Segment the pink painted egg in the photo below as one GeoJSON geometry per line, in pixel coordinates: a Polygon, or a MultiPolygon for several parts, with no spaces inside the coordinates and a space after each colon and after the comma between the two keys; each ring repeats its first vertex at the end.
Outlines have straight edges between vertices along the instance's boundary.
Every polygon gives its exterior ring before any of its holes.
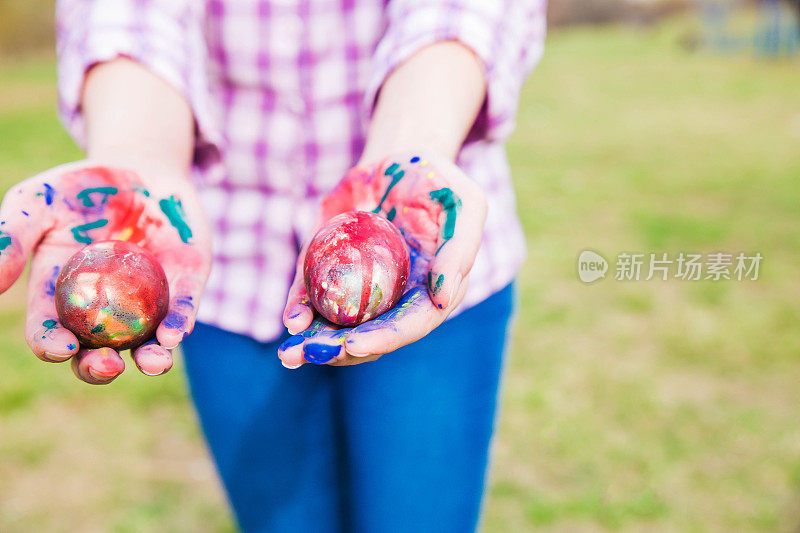
{"type": "Polygon", "coordinates": [[[124,241],[101,241],[86,246],[73,255],[62,268],[55,285],[55,303],[60,323],[75,334],[84,348],[108,347],[120,350],[137,347],[153,337],[159,324],[164,318],[168,309],[169,291],[164,269],[150,252],[130,242],[124,241]]]}
{"type": "Polygon", "coordinates": [[[410,274],[410,260],[408,247],[400,231],[388,220],[374,213],[361,211],[352,211],[335,216],[315,235],[307,250],[304,265],[304,279],[311,303],[320,314],[332,322],[345,326],[353,326],[376,317],[392,308],[399,300],[404,292],[410,274]]]}

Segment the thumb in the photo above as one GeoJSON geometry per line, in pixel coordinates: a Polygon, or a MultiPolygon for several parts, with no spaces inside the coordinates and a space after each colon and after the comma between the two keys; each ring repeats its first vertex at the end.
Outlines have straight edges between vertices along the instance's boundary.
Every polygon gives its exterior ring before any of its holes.
{"type": "Polygon", "coordinates": [[[24,270],[29,256],[42,237],[54,222],[50,207],[53,203],[56,192],[50,185],[39,180],[33,181],[29,180],[17,185],[7,192],[0,206],[0,294],[14,284],[24,270]]]}
{"type": "Polygon", "coordinates": [[[486,203],[482,192],[476,187],[466,187],[456,194],[450,187],[431,192],[431,198],[440,203],[443,207],[439,222],[440,232],[437,241],[437,251],[430,264],[428,275],[428,291],[433,304],[439,309],[445,309],[454,304],[463,280],[467,278],[481,243],[486,213],[486,203]]]}
{"type": "Polygon", "coordinates": [[[283,323],[291,334],[296,334],[310,326],[314,317],[314,312],[309,302],[308,294],[306,289],[304,275],[304,267],[307,245],[301,251],[297,260],[296,272],[287,297],[287,303],[284,310],[283,319],[283,323]]]}

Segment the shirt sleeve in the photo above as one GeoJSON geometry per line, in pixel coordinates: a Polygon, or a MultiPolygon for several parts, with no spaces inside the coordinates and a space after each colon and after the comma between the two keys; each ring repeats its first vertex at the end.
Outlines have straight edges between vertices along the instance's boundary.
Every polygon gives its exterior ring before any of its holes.
{"type": "Polygon", "coordinates": [[[202,3],[191,0],[58,0],[56,7],[56,25],[58,64],[59,112],[65,127],[79,145],[85,148],[86,137],[85,124],[80,104],[85,75],[94,65],[123,56],[135,60],[179,91],[188,101],[194,114],[196,133],[194,160],[197,166],[207,166],[218,158],[220,136],[210,95],[206,70],[207,52],[202,32],[202,3]]]}
{"type": "Polygon", "coordinates": [[[482,62],[487,80],[487,98],[467,141],[477,139],[503,140],[513,132],[521,87],[526,77],[542,56],[546,29],[546,0],[390,0],[388,7],[388,26],[374,53],[374,64],[367,87],[364,104],[367,115],[371,113],[377,95],[385,79],[403,62],[421,48],[438,41],[455,40],[470,48],[482,62]]]}

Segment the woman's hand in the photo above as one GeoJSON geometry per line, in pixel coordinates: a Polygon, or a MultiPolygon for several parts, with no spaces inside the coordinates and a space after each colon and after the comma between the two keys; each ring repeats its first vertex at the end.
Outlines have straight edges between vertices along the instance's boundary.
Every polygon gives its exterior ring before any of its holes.
{"type": "Polygon", "coordinates": [[[33,254],[30,271],[25,335],[29,346],[41,360],[60,363],[72,357],[72,368],[78,378],[92,384],[109,383],[124,370],[125,364],[117,352],[111,348],[83,349],[75,336],[58,322],[54,300],[54,285],[61,268],[71,255],[88,243],[110,239],[130,241],[150,251],[162,265],[169,281],[170,299],[168,312],[157,331],[155,339],[131,351],[138,368],[147,375],[158,375],[170,369],[172,364],[171,350],[192,330],[200,297],[210,269],[210,243],[209,232],[195,190],[186,177],[148,176],[147,184],[133,171],[83,161],[57,167],[15,185],[7,192],[0,208],[0,292],[5,291],[16,281],[24,269],[29,255],[33,254]]]}
{"type": "Polygon", "coordinates": [[[486,213],[484,193],[459,168],[442,156],[410,153],[393,156],[373,165],[352,168],[339,184],[322,202],[315,231],[336,214],[352,210],[375,211],[391,221],[403,232],[411,254],[411,274],[404,296],[395,307],[382,315],[352,328],[344,328],[331,323],[315,313],[308,300],[303,274],[306,245],[300,253],[296,275],[290,291],[284,314],[284,323],[292,335],[279,349],[279,356],[285,366],[295,368],[307,362],[340,366],[371,361],[423,337],[443,322],[464,297],[468,283],[468,276],[480,244],[486,213]]]}

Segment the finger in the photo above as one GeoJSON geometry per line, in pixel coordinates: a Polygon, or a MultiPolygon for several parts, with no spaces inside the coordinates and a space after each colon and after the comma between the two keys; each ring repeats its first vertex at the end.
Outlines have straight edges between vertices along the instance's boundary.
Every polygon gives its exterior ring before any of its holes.
{"type": "Polygon", "coordinates": [[[33,317],[29,314],[29,320],[26,324],[26,339],[31,349],[38,358],[47,362],[63,362],[77,353],[79,349],[79,342],[75,335],[61,325],[56,318],[49,318],[45,315],[33,317]]]}
{"type": "Polygon", "coordinates": [[[314,318],[314,312],[309,300],[305,284],[304,271],[304,265],[307,246],[304,246],[298,257],[295,275],[287,297],[287,303],[284,310],[283,317],[283,322],[290,333],[294,335],[310,327],[314,318]]]}
{"type": "Polygon", "coordinates": [[[166,316],[157,329],[156,336],[160,345],[166,349],[173,349],[193,330],[200,300],[204,286],[208,276],[210,260],[206,258],[206,254],[201,245],[185,245],[181,244],[170,250],[166,250],[156,255],[163,267],[168,281],[170,293],[170,300],[166,316]]]}
{"type": "Polygon", "coordinates": [[[357,357],[345,352],[343,355],[327,363],[330,366],[350,366],[375,361],[382,357],[385,354],[375,354],[357,357]]]}
{"type": "Polygon", "coordinates": [[[427,277],[430,297],[437,309],[452,308],[462,280],[469,274],[481,243],[486,214],[486,203],[482,191],[474,184],[461,182],[457,180],[452,189],[447,187],[432,192],[431,196],[442,205],[442,212],[440,216],[440,229],[437,245],[437,250],[430,265],[427,277]]]}
{"type": "MultiPolygon", "coordinates": [[[[366,357],[375,354],[383,354],[391,352],[422,338],[440,325],[450,313],[453,308],[439,309],[432,303],[425,286],[419,285],[408,291],[394,308],[380,316],[356,327],[346,336],[345,347],[347,353],[357,357],[366,357]]],[[[468,282],[464,279],[458,288],[454,302],[460,302],[466,292],[468,282]]]]}
{"type": "Polygon", "coordinates": [[[296,368],[307,362],[315,364],[325,364],[342,354],[344,341],[351,328],[342,328],[334,325],[323,318],[319,317],[314,319],[310,327],[298,334],[294,335],[285,341],[278,349],[278,355],[283,365],[288,368],[296,368]]]}
{"type": "Polygon", "coordinates": [[[25,267],[30,253],[53,222],[51,207],[55,193],[52,187],[38,180],[29,180],[16,186],[7,192],[0,207],[0,293],[4,292],[18,279],[25,267]]]}
{"type": "Polygon", "coordinates": [[[78,352],[79,342],[75,335],[61,325],[55,308],[55,289],[56,279],[62,266],[78,247],[43,245],[39,246],[32,259],[28,285],[26,322],[25,331],[26,340],[36,356],[45,361],[54,362],[64,361],[78,352]]]}
{"type": "Polygon", "coordinates": [[[95,349],[81,349],[72,359],[71,367],[76,377],[89,384],[105,384],[109,383],[115,379],[124,371],[125,365],[124,361],[115,350],[106,347],[95,349]]]}
{"type": "Polygon", "coordinates": [[[134,362],[139,370],[144,374],[150,376],[157,376],[165,373],[171,369],[173,365],[173,360],[171,351],[158,344],[155,339],[152,340],[133,351],[132,355],[134,362]]]}

